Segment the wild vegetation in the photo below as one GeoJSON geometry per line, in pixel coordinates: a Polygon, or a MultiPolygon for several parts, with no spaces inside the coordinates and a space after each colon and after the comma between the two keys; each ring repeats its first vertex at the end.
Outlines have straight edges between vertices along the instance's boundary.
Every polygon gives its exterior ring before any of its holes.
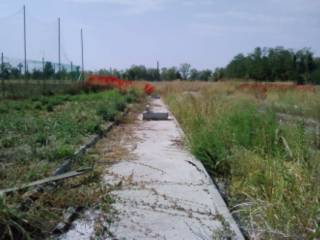
{"type": "Polygon", "coordinates": [[[239,221],[240,226],[251,239],[314,239],[320,237],[319,218],[319,211],[320,191],[319,187],[320,165],[320,136],[316,129],[308,129],[307,123],[302,120],[284,122],[279,121],[278,114],[283,112],[302,117],[312,117],[320,121],[319,89],[312,91],[302,91],[298,89],[291,89],[284,91],[280,89],[270,89],[261,97],[261,92],[254,89],[244,90],[239,87],[239,83],[174,82],[158,85],[159,90],[165,97],[166,101],[184,130],[186,134],[186,142],[195,156],[202,161],[209,173],[213,177],[224,194],[230,208],[239,221]]]}
{"type": "MultiPolygon", "coordinates": [[[[140,94],[136,90],[130,89],[126,91],[112,90],[93,92],[82,92],[74,95],[66,94],[51,96],[42,96],[20,100],[3,99],[0,104],[0,189],[16,186],[52,175],[54,170],[67,158],[71,157],[77,148],[87,141],[89,137],[101,131],[104,123],[117,120],[120,112],[124,111],[127,105],[138,100],[140,94]]],[[[59,187],[50,192],[40,193],[35,202],[26,209],[20,204],[25,201],[26,195],[18,193],[7,196],[0,196],[0,235],[6,239],[42,239],[49,234],[57,223],[62,220],[64,211],[69,208],[95,206],[99,201],[106,209],[110,201],[105,188],[101,184],[99,170],[95,168],[93,172],[88,175],[67,181],[63,187],[59,187]]],[[[75,161],[73,168],[93,166],[95,160],[88,155],[75,161]]]]}
{"type": "Polygon", "coordinates": [[[213,70],[207,69],[199,70],[186,63],[181,64],[179,67],[165,67],[160,69],[154,68],[148,68],[142,65],[134,65],[128,69],[124,70],[112,69],[102,69],[96,74],[105,75],[112,75],[123,79],[134,80],[163,81],[184,80],[214,81],[234,78],[245,80],[270,81],[294,81],[300,84],[309,83],[316,84],[320,84],[320,61],[319,57],[315,57],[313,52],[308,49],[303,49],[296,51],[290,49],[286,49],[282,47],[270,48],[263,48],[257,47],[253,52],[246,55],[242,54],[238,54],[226,67],[213,70]]]}
{"type": "Polygon", "coordinates": [[[120,111],[123,111],[127,103],[135,101],[137,94],[133,91],[123,94],[116,90],[94,93],[85,93],[74,95],[58,95],[48,97],[44,96],[21,100],[2,100],[0,104],[0,147],[1,151],[0,160],[2,167],[0,171],[1,180],[0,185],[1,188],[13,186],[20,183],[32,181],[48,175],[53,169],[59,163],[65,158],[70,157],[79,146],[92,134],[99,132],[104,121],[114,121],[120,111]],[[14,167],[6,167],[7,163],[11,166],[14,164],[14,167]]]}

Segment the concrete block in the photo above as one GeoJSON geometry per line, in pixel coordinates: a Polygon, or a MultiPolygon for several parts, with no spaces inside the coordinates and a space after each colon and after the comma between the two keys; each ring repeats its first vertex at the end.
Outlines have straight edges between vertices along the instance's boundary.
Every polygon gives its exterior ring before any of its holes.
{"type": "Polygon", "coordinates": [[[168,120],[169,114],[164,112],[152,112],[148,111],[150,112],[144,112],[143,115],[143,120],[151,121],[152,120],[160,121],[161,120],[168,120]]]}

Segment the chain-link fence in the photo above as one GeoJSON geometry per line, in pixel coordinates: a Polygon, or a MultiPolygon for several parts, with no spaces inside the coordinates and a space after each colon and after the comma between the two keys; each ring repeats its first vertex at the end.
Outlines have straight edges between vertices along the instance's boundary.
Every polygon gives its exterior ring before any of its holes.
{"type": "MultiPolygon", "coordinates": [[[[1,85],[0,83],[1,96],[11,96],[16,97],[44,93],[48,93],[63,89],[81,82],[83,69],[78,65],[73,63],[72,59],[76,59],[76,62],[81,62],[80,53],[81,53],[80,38],[79,34],[79,54],[71,56],[68,53],[68,46],[64,40],[64,31],[60,24],[60,18],[47,22],[38,19],[32,15],[32,11],[27,11],[25,7],[21,7],[18,11],[5,17],[0,17],[0,75],[1,85]]],[[[70,46],[74,50],[74,46],[70,46]]]]}

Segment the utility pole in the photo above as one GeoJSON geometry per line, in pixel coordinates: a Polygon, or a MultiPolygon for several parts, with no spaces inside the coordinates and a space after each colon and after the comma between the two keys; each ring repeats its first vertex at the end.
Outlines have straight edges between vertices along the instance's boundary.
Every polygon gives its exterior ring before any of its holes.
{"type": "Polygon", "coordinates": [[[44,94],[45,92],[45,83],[46,85],[45,80],[45,75],[44,77],[45,73],[44,75],[45,65],[45,60],[43,56],[42,58],[42,70],[43,82],[42,86],[43,84],[43,90],[42,88],[44,94]]]}
{"type": "Polygon", "coordinates": [[[81,28],[81,56],[82,70],[82,76],[84,82],[84,57],[83,42],[83,31],[81,28]]]}
{"type": "MultiPolygon", "coordinates": [[[[1,75],[3,74],[4,68],[4,59],[3,52],[1,52],[1,75]]],[[[4,76],[1,77],[1,81],[2,87],[3,97],[5,97],[5,87],[4,76]]]]}
{"type": "Polygon", "coordinates": [[[58,72],[62,71],[61,70],[61,45],[60,30],[60,16],[58,19],[58,72]]]}
{"type": "Polygon", "coordinates": [[[74,81],[73,66],[73,62],[71,60],[70,65],[70,71],[71,81],[74,81]]]}
{"type": "Polygon", "coordinates": [[[44,57],[42,57],[42,71],[44,74],[45,62],[44,57]]]}
{"type": "Polygon", "coordinates": [[[25,78],[28,70],[27,67],[27,51],[26,46],[27,48],[26,39],[26,8],[24,4],[23,7],[23,17],[24,33],[24,70],[25,76],[25,78]]]}
{"type": "Polygon", "coordinates": [[[4,67],[4,56],[2,51],[1,53],[1,73],[3,73],[4,67]]]}
{"type": "Polygon", "coordinates": [[[159,61],[157,61],[157,80],[160,81],[160,70],[159,61]]]}

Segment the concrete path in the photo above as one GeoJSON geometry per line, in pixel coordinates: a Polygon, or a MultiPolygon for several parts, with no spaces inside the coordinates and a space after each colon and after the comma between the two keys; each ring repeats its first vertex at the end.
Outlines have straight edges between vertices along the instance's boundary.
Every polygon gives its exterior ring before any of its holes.
{"type": "MultiPolygon", "coordinates": [[[[227,208],[217,189],[209,177],[201,163],[194,158],[182,145],[183,133],[172,115],[170,121],[144,121],[140,120],[136,122],[134,133],[139,139],[135,149],[132,153],[133,158],[122,161],[115,165],[109,170],[110,174],[105,177],[106,182],[118,181],[122,178],[126,184],[119,190],[113,192],[117,197],[115,205],[119,219],[112,224],[110,230],[116,239],[193,239],[244,239],[227,208]]],[[[169,112],[162,100],[158,99],[151,102],[151,110],[157,112],[169,112]]]]}
{"type": "MultiPolygon", "coordinates": [[[[109,239],[166,239],[170,240],[195,239],[244,239],[218,191],[200,162],[195,159],[185,148],[182,143],[183,134],[172,114],[169,121],[143,121],[139,119],[132,125],[135,141],[125,143],[130,151],[127,158],[111,166],[104,177],[107,184],[117,184],[121,183],[121,187],[114,191],[115,201],[113,205],[117,213],[117,219],[112,221],[109,231],[109,239]]],[[[151,104],[151,111],[168,112],[167,106],[159,99],[152,99],[151,104]]],[[[80,230],[76,228],[67,234],[68,238],[87,239],[86,234],[73,234],[81,232],[81,223],[80,230]]]]}

